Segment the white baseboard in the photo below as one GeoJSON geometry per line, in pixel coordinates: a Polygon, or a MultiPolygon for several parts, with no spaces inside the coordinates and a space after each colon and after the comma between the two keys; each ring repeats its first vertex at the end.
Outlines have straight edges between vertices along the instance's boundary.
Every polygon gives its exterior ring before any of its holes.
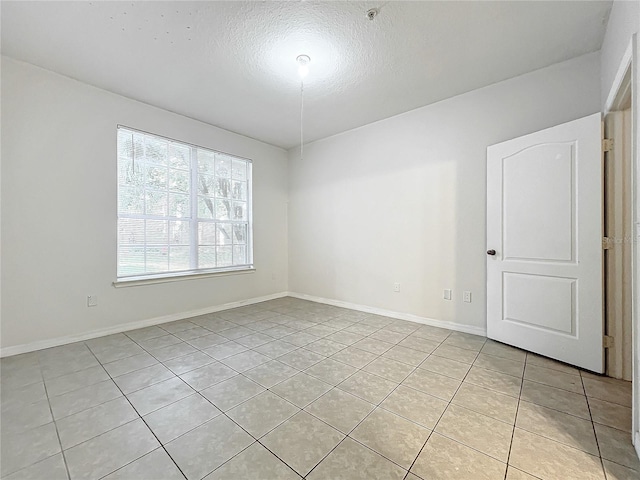
{"type": "Polygon", "coordinates": [[[640,431],[635,433],[635,438],[634,447],[637,455],[640,460],[640,431]]]}
{"type": "Polygon", "coordinates": [[[288,292],[287,295],[292,297],[354,310],[390,317],[436,327],[444,328],[450,330],[473,334],[477,335],[486,336],[486,328],[467,325],[424,317],[416,315],[388,310],[331,299],[293,292],[288,292]]]}
{"type": "Polygon", "coordinates": [[[487,332],[484,328],[450,322],[399,312],[341,301],[292,292],[282,292],[278,293],[189,311],[176,313],[159,317],[122,324],[77,335],[73,335],[38,341],[20,345],[0,348],[0,358],[44,349],[91,339],[99,337],[128,331],[220,311],[280,298],[287,296],[350,309],[418,323],[472,334],[485,336],[487,332]]]}
{"type": "Polygon", "coordinates": [[[204,308],[196,310],[187,311],[149,319],[122,324],[77,335],[73,335],[38,341],[25,344],[1,348],[0,351],[0,358],[58,346],[87,340],[99,337],[156,325],[183,319],[230,309],[246,305],[254,304],[287,296],[287,291],[278,293],[204,308]]]}

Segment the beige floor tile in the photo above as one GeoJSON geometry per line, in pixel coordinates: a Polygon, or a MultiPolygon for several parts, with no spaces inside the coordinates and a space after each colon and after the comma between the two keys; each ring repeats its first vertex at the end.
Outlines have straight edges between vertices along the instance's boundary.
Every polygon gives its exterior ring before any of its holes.
{"type": "Polygon", "coordinates": [[[30,466],[34,463],[40,461],[61,451],[60,445],[54,423],[50,423],[13,435],[2,435],[0,443],[0,476],[4,476],[30,466]]]}
{"type": "Polygon", "coordinates": [[[411,321],[403,320],[398,320],[396,319],[382,330],[386,330],[405,334],[407,335],[413,333],[418,330],[422,326],[419,324],[411,321]]]}
{"type": "Polygon", "coordinates": [[[176,358],[186,355],[192,354],[197,352],[198,350],[185,342],[181,342],[176,344],[157,349],[151,350],[148,352],[151,354],[158,360],[162,362],[176,358]]]}
{"type": "MultiPolygon", "coordinates": [[[[139,418],[136,412],[125,397],[120,397],[115,399],[78,413],[58,420],[56,423],[58,434],[63,450],[65,450],[134,420],[139,418]]],[[[5,433],[7,420],[3,417],[2,422],[2,432],[5,433]]]]}
{"type": "Polygon", "coordinates": [[[154,365],[131,372],[115,378],[114,381],[125,395],[144,388],[169,379],[175,378],[175,374],[163,365],[158,363],[154,365]]]}
{"type": "Polygon", "coordinates": [[[163,448],[159,448],[151,452],[119,469],[103,478],[103,480],[126,480],[146,478],[169,480],[184,480],[184,477],[178,468],[171,459],[163,448]]]}
{"type": "Polygon", "coordinates": [[[524,362],[512,360],[487,354],[481,352],[474,363],[475,367],[476,366],[510,375],[522,378],[524,370],[524,362]]]}
{"type": "Polygon", "coordinates": [[[535,365],[559,371],[563,373],[575,375],[580,375],[580,371],[574,367],[558,361],[542,356],[529,352],[527,354],[527,364],[535,365]]]}
{"type": "Polygon", "coordinates": [[[453,397],[461,383],[461,381],[423,369],[419,368],[407,377],[403,385],[416,389],[449,402],[453,397]]]}
{"type": "Polygon", "coordinates": [[[276,340],[271,342],[264,344],[254,349],[256,351],[272,358],[276,358],[283,355],[291,352],[297,349],[299,347],[281,340],[276,340]]]}
{"type": "Polygon", "coordinates": [[[264,447],[257,442],[239,454],[210,474],[206,476],[204,480],[239,480],[243,479],[252,480],[294,480],[302,478],[264,447]]]}
{"type": "Polygon", "coordinates": [[[504,480],[506,464],[434,432],[431,436],[410,471],[427,480],[504,480]]]}
{"type": "Polygon", "coordinates": [[[201,394],[216,406],[219,410],[226,411],[257,395],[265,390],[262,386],[241,375],[234,377],[219,383],[202,391],[201,394]]]}
{"type": "Polygon", "coordinates": [[[454,404],[459,405],[474,411],[513,425],[515,422],[518,403],[518,399],[514,397],[502,394],[498,392],[474,385],[470,383],[463,382],[453,399],[450,401],[454,404]]]}
{"type": "Polygon", "coordinates": [[[341,330],[335,333],[331,334],[326,337],[329,340],[346,345],[351,345],[364,338],[364,336],[355,333],[347,332],[341,330]]]}
{"type": "Polygon", "coordinates": [[[93,367],[45,381],[48,396],[51,397],[70,392],[74,390],[101,382],[109,379],[109,376],[102,366],[93,367]]]}
{"type": "Polygon", "coordinates": [[[144,420],[162,444],[166,444],[181,435],[220,415],[220,411],[199,394],[194,394],[145,416],[144,420]]]}
{"type": "Polygon", "coordinates": [[[408,333],[402,333],[390,331],[385,329],[380,330],[370,335],[370,339],[371,338],[379,340],[390,343],[396,344],[398,343],[408,336],[408,333]]]}
{"type": "Polygon", "coordinates": [[[321,361],[327,357],[324,356],[303,348],[299,349],[279,357],[277,357],[277,360],[290,366],[297,369],[305,369],[321,361]]]}
{"type": "Polygon", "coordinates": [[[41,479],[54,480],[68,480],[67,470],[65,464],[62,453],[59,453],[33,464],[10,475],[5,477],[3,475],[3,480],[37,480],[41,479]]]}
{"type": "Polygon", "coordinates": [[[379,328],[370,325],[366,325],[361,323],[357,323],[344,329],[345,332],[354,333],[359,335],[366,336],[376,332],[379,328]]]}
{"type": "Polygon", "coordinates": [[[221,362],[227,366],[239,372],[243,372],[267,362],[271,360],[271,358],[254,351],[250,350],[222,359],[221,362]]]}
{"type": "Polygon", "coordinates": [[[216,345],[203,350],[203,352],[217,360],[221,360],[236,354],[244,352],[248,350],[247,348],[233,341],[230,341],[225,343],[216,345]]]}
{"type": "Polygon", "coordinates": [[[636,470],[640,470],[640,461],[634,448],[631,442],[631,434],[627,432],[619,430],[598,424],[594,424],[602,458],[636,470]]]}
{"type": "Polygon", "coordinates": [[[524,375],[524,379],[528,380],[573,392],[579,394],[584,394],[581,377],[576,375],[566,374],[556,370],[529,364],[527,364],[524,375]]]}
{"type": "Polygon", "coordinates": [[[395,390],[382,402],[381,407],[430,429],[433,429],[447,407],[447,402],[414,389],[401,385],[395,390]]]}
{"type": "Polygon", "coordinates": [[[519,405],[516,426],[523,429],[594,455],[599,455],[598,449],[592,423],[587,420],[552,409],[527,402],[522,400],[519,405]]]}
{"type": "Polygon", "coordinates": [[[353,347],[378,355],[380,355],[384,353],[394,346],[394,344],[386,342],[369,337],[368,337],[353,344],[353,347]]]}
{"type": "Polygon", "coordinates": [[[485,369],[477,366],[473,366],[465,378],[465,382],[493,390],[503,394],[512,396],[517,398],[520,394],[522,379],[520,378],[498,372],[485,369]]]}
{"type": "Polygon", "coordinates": [[[3,408],[1,416],[0,426],[3,436],[9,433],[16,434],[40,426],[44,425],[53,421],[48,400],[45,399],[35,403],[14,404],[11,408],[3,408]]]}
{"type": "Polygon", "coordinates": [[[590,420],[590,414],[585,396],[577,394],[564,390],[525,380],[523,384],[521,399],[533,403],[574,415],[585,419],[590,420]]]}
{"type": "Polygon", "coordinates": [[[179,375],[183,374],[214,362],[214,359],[210,356],[202,352],[198,352],[164,362],[164,365],[171,370],[174,374],[179,375]]]}
{"type": "Polygon", "coordinates": [[[538,480],[538,478],[531,475],[515,468],[510,465],[507,470],[506,480],[538,480]]]}
{"type": "Polygon", "coordinates": [[[128,399],[136,410],[139,415],[143,416],[195,393],[193,389],[185,383],[179,377],[175,377],[137,391],[127,395],[128,399]]]}
{"type": "Polygon", "coordinates": [[[544,480],[604,480],[604,474],[600,458],[588,454],[584,452],[535,434],[516,428],[510,455],[509,464],[519,469],[544,480]]]}
{"type": "Polygon", "coordinates": [[[525,361],[527,355],[526,351],[495,341],[488,339],[481,351],[481,353],[487,354],[521,362],[525,361]]]}
{"type": "Polygon", "coordinates": [[[346,364],[328,358],[304,370],[307,374],[315,377],[333,386],[337,385],[356,372],[356,368],[346,364]]]}
{"type": "Polygon", "coordinates": [[[418,366],[427,358],[429,354],[414,349],[408,348],[402,346],[396,345],[382,355],[383,357],[390,358],[394,360],[414,366],[418,366]]]}
{"type": "Polygon", "coordinates": [[[373,412],[361,423],[355,429],[349,436],[404,468],[408,470],[429,436],[431,431],[383,409],[379,408],[373,412]]]}
{"type": "Polygon", "coordinates": [[[185,434],[164,446],[169,454],[189,480],[199,480],[255,442],[253,438],[223,414],[185,434]]]}
{"type": "Polygon", "coordinates": [[[457,347],[451,345],[447,345],[443,343],[434,350],[432,354],[454,360],[470,364],[474,362],[478,354],[478,352],[457,347]]]}
{"type": "Polygon", "coordinates": [[[270,389],[271,391],[297,406],[303,408],[331,389],[332,386],[316,378],[304,373],[300,373],[278,384],[270,389]]]}
{"type": "Polygon", "coordinates": [[[422,362],[419,367],[427,370],[459,380],[463,379],[471,368],[470,364],[460,362],[443,357],[432,355],[422,362]]]}
{"type": "Polygon", "coordinates": [[[603,460],[604,467],[606,474],[608,480],[637,480],[640,476],[640,470],[633,470],[627,467],[611,462],[607,460],[603,460]]]}
{"type": "Polygon", "coordinates": [[[305,410],[325,422],[344,433],[347,434],[375,408],[375,405],[365,401],[340,389],[334,388],[306,407],[305,410]]]}
{"type": "Polygon", "coordinates": [[[404,363],[398,362],[392,359],[383,357],[380,357],[369,364],[362,369],[368,373],[372,373],[384,378],[393,382],[400,383],[413,371],[415,367],[404,363]]]}
{"type": "Polygon", "coordinates": [[[262,393],[228,411],[227,415],[255,438],[258,439],[280,424],[300,411],[300,409],[287,401],[268,391],[262,393]]]}
{"type": "Polygon", "coordinates": [[[631,433],[632,419],[632,409],[624,406],[588,397],[588,401],[591,412],[593,422],[602,424],[611,427],[626,431],[631,433]]]}
{"type": "Polygon", "coordinates": [[[339,432],[306,412],[300,412],[265,436],[260,442],[303,477],[306,476],[345,436],[339,432]]]}
{"type": "Polygon", "coordinates": [[[435,431],[441,434],[475,449],[505,463],[508,457],[513,429],[512,425],[505,423],[456,405],[450,405],[436,426],[435,431]]]}
{"type": "Polygon", "coordinates": [[[583,381],[587,396],[610,402],[619,404],[628,407],[632,407],[632,395],[631,382],[622,381],[605,377],[587,376],[583,376],[583,381]]]}
{"type": "Polygon", "coordinates": [[[347,437],[343,442],[324,459],[306,478],[310,480],[404,480],[406,471],[368,448],[347,437]]]}
{"type": "Polygon", "coordinates": [[[359,371],[338,385],[338,388],[361,398],[372,404],[378,404],[392,391],[396,388],[398,384],[385,379],[376,375],[370,374],[366,372],[359,371]]]}
{"type": "Polygon", "coordinates": [[[158,361],[156,358],[145,352],[144,353],[125,358],[114,362],[105,364],[104,367],[111,377],[116,377],[143,368],[156,364],[158,361]]]}
{"type": "Polygon", "coordinates": [[[331,359],[338,361],[357,368],[362,368],[372,361],[379,357],[378,355],[353,347],[348,347],[343,350],[331,356],[331,359]]]}
{"type": "Polygon", "coordinates": [[[101,404],[119,397],[123,395],[120,390],[111,379],[99,383],[66,393],[62,395],[50,398],[49,400],[54,419],[59,419],[101,404]]]}
{"type": "Polygon", "coordinates": [[[312,333],[298,331],[298,332],[292,334],[281,338],[287,342],[295,345],[301,347],[309,344],[320,339],[320,337],[310,334],[312,333]]]}
{"type": "Polygon", "coordinates": [[[452,332],[449,330],[444,328],[436,327],[426,325],[421,327],[411,335],[416,337],[430,339],[439,343],[445,340],[452,332]]]}
{"type": "Polygon", "coordinates": [[[343,344],[329,340],[325,338],[320,339],[305,346],[304,348],[327,357],[333,355],[347,347],[343,344]]]}
{"type": "Polygon", "coordinates": [[[215,361],[215,362],[193,370],[181,375],[180,378],[197,391],[200,391],[237,375],[236,371],[219,362],[215,361]]]}
{"type": "Polygon", "coordinates": [[[398,345],[406,348],[410,348],[416,350],[421,351],[428,354],[432,353],[440,344],[439,341],[435,341],[430,339],[421,337],[417,333],[409,336],[399,343],[398,345]]]}
{"type": "Polygon", "coordinates": [[[479,336],[460,332],[453,332],[443,341],[443,345],[447,345],[462,348],[476,352],[480,351],[484,345],[486,341],[486,337],[479,336]]]}
{"type": "Polygon", "coordinates": [[[152,451],[161,446],[142,420],[138,419],[66,450],[64,454],[71,478],[101,478],[152,451]]]}
{"type": "Polygon", "coordinates": [[[299,373],[298,370],[276,360],[275,360],[259,365],[259,366],[244,372],[243,375],[258,383],[266,388],[270,388],[275,385],[299,373]]]}

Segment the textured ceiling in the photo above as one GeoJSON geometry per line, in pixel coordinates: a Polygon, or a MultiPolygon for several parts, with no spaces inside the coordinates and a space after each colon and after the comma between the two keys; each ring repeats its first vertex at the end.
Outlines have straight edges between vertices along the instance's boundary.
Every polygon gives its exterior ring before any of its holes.
{"type": "Polygon", "coordinates": [[[63,2],[1,1],[2,53],[135,99],[286,148],[300,144],[300,86],[295,59],[301,52],[311,57],[310,72],[305,82],[305,142],[325,137],[599,49],[601,45],[611,2],[399,2],[183,2],[63,2]],[[367,20],[366,11],[376,6],[381,13],[372,21],[367,20]]]}

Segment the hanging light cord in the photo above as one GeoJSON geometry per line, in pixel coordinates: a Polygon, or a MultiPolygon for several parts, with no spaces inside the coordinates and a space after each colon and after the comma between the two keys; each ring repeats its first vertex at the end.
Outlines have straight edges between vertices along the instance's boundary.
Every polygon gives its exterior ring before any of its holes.
{"type": "Polygon", "coordinates": [[[300,113],[300,150],[301,150],[300,154],[301,160],[303,159],[304,139],[303,133],[304,131],[303,125],[304,103],[304,82],[301,78],[301,90],[300,113]]]}

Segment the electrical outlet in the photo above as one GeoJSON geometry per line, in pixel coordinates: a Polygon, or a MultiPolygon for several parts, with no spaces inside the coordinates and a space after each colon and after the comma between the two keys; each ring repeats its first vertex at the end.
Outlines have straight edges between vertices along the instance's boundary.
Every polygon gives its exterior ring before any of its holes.
{"type": "Polygon", "coordinates": [[[393,287],[393,291],[396,292],[400,292],[400,283],[396,283],[398,282],[394,283],[393,287]]]}
{"type": "Polygon", "coordinates": [[[443,294],[443,298],[446,300],[451,300],[452,298],[452,290],[450,289],[444,289],[443,294]]]}
{"type": "Polygon", "coordinates": [[[463,301],[467,303],[471,303],[471,292],[469,291],[464,291],[463,296],[463,301]]]}
{"type": "Polygon", "coordinates": [[[97,306],[98,303],[98,299],[97,295],[91,295],[87,296],[87,306],[90,307],[97,306]]]}

